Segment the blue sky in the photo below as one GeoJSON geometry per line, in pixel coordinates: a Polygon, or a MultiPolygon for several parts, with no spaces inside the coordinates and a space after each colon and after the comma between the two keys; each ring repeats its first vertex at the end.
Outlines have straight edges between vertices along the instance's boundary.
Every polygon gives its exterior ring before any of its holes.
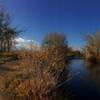
{"type": "Polygon", "coordinates": [[[84,44],[84,38],[86,34],[95,32],[96,31],[100,30],[100,0],[2,0],[2,2],[5,7],[12,17],[13,21],[12,20],[12,25],[16,26],[20,29],[22,29],[26,31],[23,33],[23,37],[27,39],[34,39],[39,42],[41,43],[41,42],[43,38],[47,33],[54,32],[63,32],[67,34],[68,39],[70,46],[72,46],[76,48],[79,48],[83,46],[84,44]]]}

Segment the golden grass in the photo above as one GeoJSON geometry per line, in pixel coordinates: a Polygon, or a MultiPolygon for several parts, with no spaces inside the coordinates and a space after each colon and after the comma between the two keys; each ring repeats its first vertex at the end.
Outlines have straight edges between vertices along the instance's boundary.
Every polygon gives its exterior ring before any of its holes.
{"type": "Polygon", "coordinates": [[[18,52],[17,54],[19,59],[19,62],[17,66],[20,68],[17,70],[22,70],[21,74],[23,75],[27,75],[27,78],[23,78],[23,77],[18,78],[17,76],[11,77],[13,78],[8,78],[6,83],[5,84],[4,95],[3,93],[5,100],[12,100],[57,100],[56,97],[56,91],[57,87],[56,87],[58,82],[58,78],[60,74],[66,66],[64,55],[60,48],[53,47],[51,48],[41,48],[41,50],[37,51],[23,50],[18,52]]]}
{"type": "Polygon", "coordinates": [[[37,77],[33,77],[33,79],[21,80],[14,79],[13,81],[9,81],[12,83],[9,83],[8,87],[6,87],[6,89],[4,93],[5,99],[6,100],[6,99],[9,100],[33,100],[34,97],[34,100],[50,100],[48,99],[52,98],[52,100],[56,100],[55,97],[56,91],[55,93],[56,83],[55,78],[50,75],[47,71],[43,71],[43,74],[42,75],[37,77]]]}

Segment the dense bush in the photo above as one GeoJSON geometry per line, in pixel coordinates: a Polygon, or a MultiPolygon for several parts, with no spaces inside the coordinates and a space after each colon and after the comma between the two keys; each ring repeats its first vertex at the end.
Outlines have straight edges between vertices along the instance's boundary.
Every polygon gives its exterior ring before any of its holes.
{"type": "MultiPolygon", "coordinates": [[[[24,49],[16,52],[16,53],[18,60],[16,63],[19,68],[18,70],[20,71],[21,69],[21,73],[16,74],[13,78],[14,79],[7,79],[6,83],[5,84],[4,94],[5,99],[10,100],[46,100],[60,100],[56,97],[58,96],[57,91],[57,85],[60,84],[60,77],[62,81],[61,75],[62,76],[63,71],[65,71],[66,67],[66,54],[67,46],[66,46],[64,41],[62,39],[65,37],[61,38],[59,36],[60,42],[60,46],[58,45],[54,45],[55,43],[49,46],[44,46],[42,47],[38,50],[32,51],[34,50],[28,50],[24,49]],[[18,65],[17,63],[18,61],[18,65]]],[[[57,42],[59,40],[57,39],[53,42],[57,42]]]]}
{"type": "Polygon", "coordinates": [[[19,80],[15,79],[11,81],[11,79],[8,85],[6,86],[9,86],[5,88],[4,92],[4,96],[5,100],[34,100],[32,99],[37,100],[57,100],[55,99],[56,93],[56,83],[55,78],[50,75],[46,70],[43,70],[42,76],[34,77],[31,79],[23,80],[19,80]]]}
{"type": "Polygon", "coordinates": [[[37,51],[23,50],[19,52],[18,53],[19,63],[20,69],[22,69],[22,77],[16,77],[12,80],[9,81],[7,86],[4,90],[4,97],[8,99],[6,100],[33,100],[34,97],[34,100],[56,100],[57,96],[56,97],[56,92],[58,80],[60,76],[61,72],[62,73],[66,66],[65,58],[64,57],[64,53],[60,50],[62,49],[57,47],[53,47],[51,48],[41,48],[41,50],[37,51]],[[23,77],[23,75],[24,75],[26,76],[23,77]]]}
{"type": "Polygon", "coordinates": [[[86,39],[87,40],[86,43],[84,50],[84,54],[86,59],[92,62],[100,62],[100,32],[96,32],[96,33],[92,35],[88,35],[86,39]]]}

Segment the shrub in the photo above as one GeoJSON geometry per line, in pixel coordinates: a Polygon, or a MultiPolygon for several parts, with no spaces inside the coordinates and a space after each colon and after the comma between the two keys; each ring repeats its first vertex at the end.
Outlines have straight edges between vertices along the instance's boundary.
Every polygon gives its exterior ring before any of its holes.
{"type": "Polygon", "coordinates": [[[85,46],[84,51],[85,58],[89,60],[90,61],[99,63],[97,62],[100,62],[100,32],[96,32],[95,34],[89,35],[88,35],[86,39],[87,41],[85,46]]]}
{"type": "Polygon", "coordinates": [[[57,100],[55,99],[56,89],[56,83],[55,78],[50,75],[47,70],[43,70],[43,71],[42,75],[37,77],[33,77],[32,79],[24,80],[19,80],[15,79],[12,81],[11,82],[6,89],[4,93],[5,100],[7,99],[8,100],[33,100],[34,97],[34,100],[57,100]]]}
{"type": "MultiPolygon", "coordinates": [[[[4,91],[5,98],[7,98],[7,100],[33,100],[34,97],[34,100],[58,100],[58,98],[56,98],[57,93],[56,89],[59,82],[60,76],[62,76],[63,70],[67,69],[66,68],[66,60],[65,56],[66,52],[66,47],[65,45],[61,46],[52,45],[50,46],[46,46],[40,47],[42,48],[37,51],[27,50],[24,49],[18,52],[17,51],[17,55],[19,60],[19,67],[21,71],[22,69],[21,75],[20,77],[16,77],[12,80],[8,81],[6,87],[4,91]]],[[[63,43],[62,41],[61,43],[63,43]]]]}

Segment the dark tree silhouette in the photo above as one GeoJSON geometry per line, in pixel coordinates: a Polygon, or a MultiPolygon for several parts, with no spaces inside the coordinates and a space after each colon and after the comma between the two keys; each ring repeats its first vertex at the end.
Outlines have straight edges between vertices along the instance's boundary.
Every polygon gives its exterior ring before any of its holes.
{"type": "Polygon", "coordinates": [[[16,28],[11,27],[10,22],[10,18],[9,13],[8,15],[4,9],[0,9],[0,51],[6,52],[4,51],[10,51],[11,50],[14,43],[15,43],[14,39],[19,33],[16,29],[16,28]]]}

